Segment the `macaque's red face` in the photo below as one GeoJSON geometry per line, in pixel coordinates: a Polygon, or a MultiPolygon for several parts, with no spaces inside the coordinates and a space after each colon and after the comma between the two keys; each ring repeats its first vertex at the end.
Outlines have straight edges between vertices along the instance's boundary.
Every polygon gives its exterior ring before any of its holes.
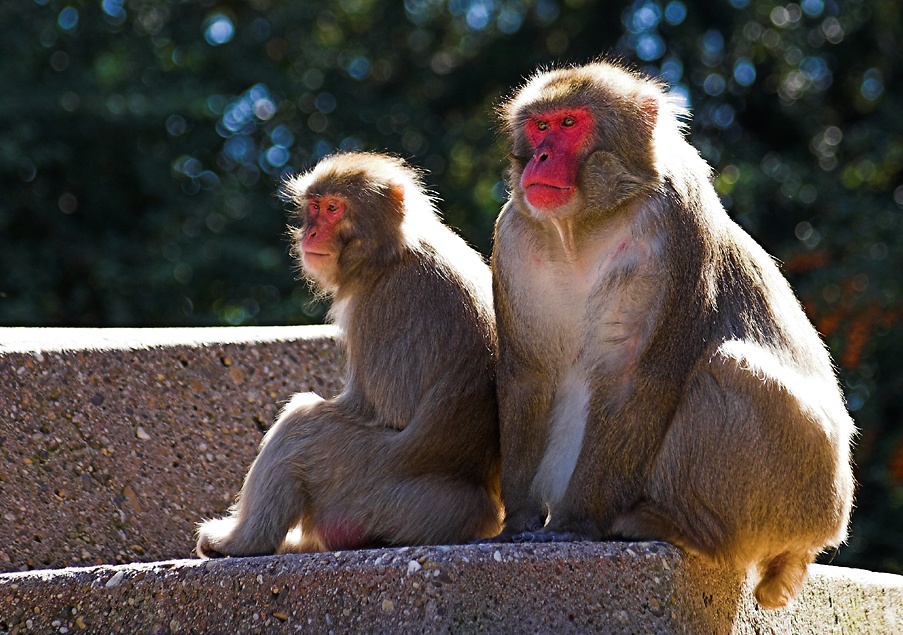
{"type": "Polygon", "coordinates": [[[568,203],[577,191],[577,178],[584,151],[594,126],[592,115],[588,108],[564,108],[542,113],[529,118],[526,123],[525,134],[533,149],[533,153],[522,174],[521,185],[530,206],[543,212],[550,213],[568,203]]]}
{"type": "Polygon", "coordinates": [[[347,209],[347,203],[342,197],[335,195],[313,196],[308,199],[308,220],[300,246],[304,268],[312,272],[320,270],[334,262],[338,255],[335,232],[347,209]]]}

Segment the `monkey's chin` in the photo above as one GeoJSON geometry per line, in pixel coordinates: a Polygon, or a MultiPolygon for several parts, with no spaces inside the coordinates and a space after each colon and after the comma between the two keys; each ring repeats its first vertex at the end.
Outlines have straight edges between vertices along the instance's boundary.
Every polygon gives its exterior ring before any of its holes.
{"type": "Polygon", "coordinates": [[[336,261],[337,257],[333,254],[328,254],[305,252],[302,256],[302,267],[307,278],[313,282],[322,291],[330,293],[335,291],[334,277],[336,270],[336,261]]]}
{"type": "Polygon", "coordinates": [[[525,196],[526,205],[534,218],[541,221],[565,218],[572,216],[579,212],[582,204],[581,197],[571,190],[568,197],[558,204],[553,205],[544,200],[542,204],[536,203],[525,196]]]}

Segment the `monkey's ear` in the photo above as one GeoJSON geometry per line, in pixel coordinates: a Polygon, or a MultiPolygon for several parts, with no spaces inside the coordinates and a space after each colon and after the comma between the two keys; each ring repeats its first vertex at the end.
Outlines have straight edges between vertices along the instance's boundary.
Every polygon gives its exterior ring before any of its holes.
{"type": "Polygon", "coordinates": [[[405,188],[403,184],[399,183],[390,183],[388,194],[390,199],[397,205],[397,209],[400,211],[404,209],[405,193],[405,188]]]}
{"type": "Polygon", "coordinates": [[[644,97],[641,102],[640,107],[643,122],[647,127],[650,132],[651,132],[655,129],[659,112],[659,103],[657,97],[644,97]]]}

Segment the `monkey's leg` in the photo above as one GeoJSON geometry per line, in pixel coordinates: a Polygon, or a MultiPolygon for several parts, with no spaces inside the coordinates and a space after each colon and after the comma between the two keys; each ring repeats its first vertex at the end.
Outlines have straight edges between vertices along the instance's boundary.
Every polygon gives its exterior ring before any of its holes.
{"type": "Polygon", "coordinates": [[[703,357],[700,367],[694,372],[659,455],[647,491],[648,499],[680,528],[684,541],[691,541],[700,553],[743,569],[754,563],[762,576],[754,592],[764,608],[782,606],[798,592],[806,576],[807,566],[823,547],[838,544],[843,538],[852,486],[846,454],[840,454],[846,439],[835,430],[846,413],[832,410],[834,385],[814,377],[805,377],[766,348],[750,342],[734,341],[703,357]]]}
{"type": "Polygon", "coordinates": [[[702,548],[671,518],[662,510],[647,502],[642,502],[631,510],[618,516],[613,524],[612,532],[615,537],[628,540],[643,541],[662,541],[670,543],[690,553],[702,553],[702,548]]]}
{"type": "MultiPolygon", "coordinates": [[[[303,484],[291,468],[303,451],[299,447],[299,431],[313,416],[322,399],[313,393],[303,393],[295,396],[263,439],[260,450],[247,475],[230,517],[203,522],[198,531],[197,554],[202,557],[243,556],[274,554],[284,540],[288,531],[299,522],[303,510],[304,492],[303,484]]],[[[321,426],[329,422],[318,422],[321,426]]]]}
{"type": "Polygon", "coordinates": [[[496,499],[483,487],[478,484],[448,478],[442,475],[426,475],[411,479],[400,479],[395,475],[388,475],[383,486],[371,492],[370,504],[378,504],[379,508],[372,511],[371,532],[385,543],[395,545],[439,544],[457,544],[483,537],[495,535],[501,529],[500,516],[496,499]]]}
{"type": "MultiPolygon", "coordinates": [[[[462,477],[438,464],[423,461],[424,455],[411,455],[412,443],[403,442],[407,432],[344,416],[330,404],[329,425],[316,431],[305,457],[305,487],[310,497],[309,514],[306,510],[301,521],[300,545],[296,536],[282,545],[279,551],[356,549],[384,545],[445,544],[459,543],[477,537],[494,535],[501,528],[497,492],[468,476],[462,477]]],[[[423,447],[414,452],[425,452],[423,447]]]]}
{"type": "MultiPolygon", "coordinates": [[[[646,503],[641,503],[628,512],[618,515],[614,522],[611,530],[604,538],[622,539],[634,541],[665,541],[680,547],[689,552],[700,552],[698,546],[686,537],[680,528],[660,510],[646,503]]],[[[569,542],[595,540],[593,524],[588,531],[559,531],[547,529],[536,532],[524,532],[512,538],[512,542],[527,543],[569,542]]]]}

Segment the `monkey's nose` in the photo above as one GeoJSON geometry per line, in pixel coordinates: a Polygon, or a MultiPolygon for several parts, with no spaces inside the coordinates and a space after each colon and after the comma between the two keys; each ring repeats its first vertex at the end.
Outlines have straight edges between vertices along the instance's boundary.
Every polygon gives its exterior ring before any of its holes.
{"type": "Polygon", "coordinates": [[[538,162],[542,162],[546,161],[549,157],[548,153],[541,153],[538,158],[538,162]]]}

